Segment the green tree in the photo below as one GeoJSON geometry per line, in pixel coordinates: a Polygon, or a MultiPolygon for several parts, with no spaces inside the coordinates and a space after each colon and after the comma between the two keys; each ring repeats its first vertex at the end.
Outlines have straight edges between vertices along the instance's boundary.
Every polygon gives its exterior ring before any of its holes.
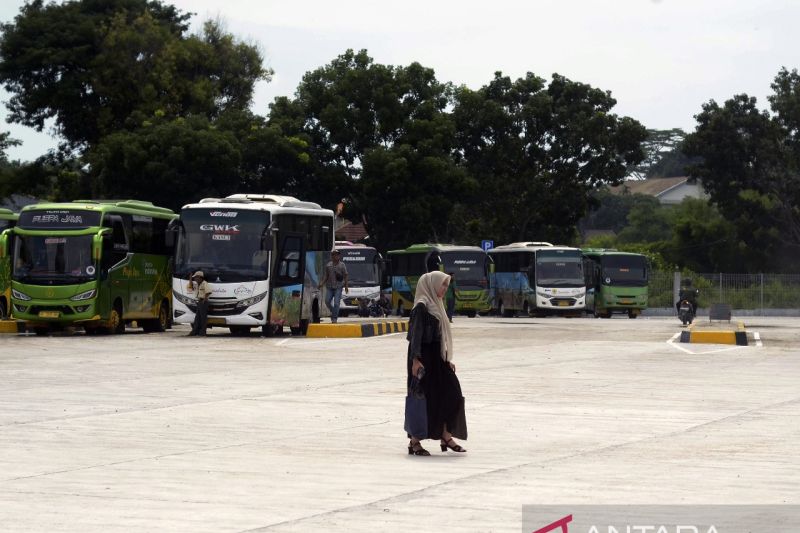
{"type": "Polygon", "coordinates": [[[219,130],[205,117],[197,115],[145,126],[133,131],[121,131],[106,136],[87,155],[94,175],[93,194],[102,197],[117,197],[142,199],[176,209],[188,201],[196,201],[203,197],[217,197],[238,192],[240,178],[239,169],[241,158],[239,143],[233,133],[219,130]]]}
{"type": "Polygon", "coordinates": [[[13,23],[2,24],[0,42],[0,81],[12,96],[8,104],[10,120],[42,130],[47,120],[53,119],[57,131],[71,148],[84,149],[98,143],[105,135],[138,128],[154,116],[173,118],[201,114],[212,118],[230,109],[243,109],[249,106],[255,81],[269,77],[270,71],[263,68],[260,54],[254,46],[237,42],[215,22],[208,21],[200,35],[187,35],[189,14],[183,14],[173,7],[154,0],[72,0],[59,4],[35,0],[23,6],[13,23]]]}
{"type": "MultiPolygon", "coordinates": [[[[668,155],[671,154],[670,159],[674,159],[674,153],[680,153],[680,147],[687,134],[681,129],[676,127],[672,129],[664,130],[648,129],[646,138],[642,144],[644,155],[643,160],[631,170],[630,175],[632,178],[641,180],[652,177],[656,174],[659,165],[664,166],[663,162],[668,155]]],[[[668,176],[673,174],[659,174],[662,176],[668,176]]]]}
{"type": "Polygon", "coordinates": [[[421,240],[454,238],[446,223],[453,208],[469,189],[466,175],[457,168],[453,159],[453,124],[445,110],[448,104],[449,86],[438,81],[433,70],[414,62],[406,67],[376,64],[364,49],[358,53],[348,50],[329,64],[306,74],[298,88],[294,99],[278,98],[271,107],[269,125],[279,126],[284,135],[306,141],[310,160],[308,170],[319,185],[317,192],[327,191],[326,205],[333,205],[341,198],[348,199],[344,215],[353,220],[364,220],[374,243],[383,249],[421,240]]]}
{"type": "Polygon", "coordinates": [[[702,112],[697,115],[698,127],[686,140],[686,153],[703,159],[690,168],[691,175],[701,179],[706,190],[725,218],[734,223],[740,239],[750,251],[748,264],[742,266],[750,271],[764,271],[796,268],[800,253],[800,143],[797,133],[800,129],[800,79],[796,70],[781,69],[772,85],[773,93],[769,98],[773,114],[758,108],[756,99],[743,94],[735,96],[721,105],[712,100],[703,105],[702,112]]]}
{"type": "Polygon", "coordinates": [[[457,91],[454,111],[459,149],[464,166],[479,184],[479,191],[469,212],[471,216],[465,225],[498,242],[533,240],[572,241],[575,237],[575,224],[590,208],[589,192],[602,184],[617,184],[643,156],[641,145],[647,132],[636,120],[610,113],[616,102],[609,93],[555,74],[549,84],[532,74],[514,81],[498,72],[489,84],[476,91],[463,87],[457,91]]]}

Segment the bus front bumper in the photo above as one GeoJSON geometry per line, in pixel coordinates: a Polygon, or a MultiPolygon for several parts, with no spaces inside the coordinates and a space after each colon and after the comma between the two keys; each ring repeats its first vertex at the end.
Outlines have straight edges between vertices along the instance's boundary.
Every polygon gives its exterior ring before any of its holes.
{"type": "Polygon", "coordinates": [[[89,300],[76,302],[67,299],[63,300],[20,300],[12,297],[12,316],[16,319],[35,324],[51,325],[56,324],[78,324],[83,325],[94,322],[101,322],[101,318],[96,312],[95,300],[89,300]]]}

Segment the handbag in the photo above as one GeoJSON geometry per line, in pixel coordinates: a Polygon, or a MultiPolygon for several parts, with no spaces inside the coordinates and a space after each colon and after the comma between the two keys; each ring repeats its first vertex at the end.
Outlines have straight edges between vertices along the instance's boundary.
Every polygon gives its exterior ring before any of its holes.
{"type": "Polygon", "coordinates": [[[465,400],[463,395],[459,401],[458,410],[452,422],[452,427],[448,423],[448,429],[453,436],[454,437],[463,440],[467,440],[468,433],[467,430],[467,426],[465,414],[465,400]]]}
{"type": "Polygon", "coordinates": [[[407,434],[418,439],[425,439],[428,435],[428,427],[427,404],[424,391],[417,377],[413,378],[406,397],[405,410],[405,419],[404,428],[407,434]]]}

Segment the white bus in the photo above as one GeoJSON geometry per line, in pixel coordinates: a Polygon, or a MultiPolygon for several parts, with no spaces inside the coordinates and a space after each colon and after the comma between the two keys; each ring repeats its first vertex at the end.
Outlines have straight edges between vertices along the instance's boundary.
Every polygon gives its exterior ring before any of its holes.
{"type": "Polygon", "coordinates": [[[213,292],[209,300],[208,325],[228,327],[233,334],[247,334],[251,328],[260,327],[265,335],[273,335],[288,326],[294,334],[304,334],[310,321],[316,323],[325,311],[319,286],[324,264],[328,261],[334,240],[334,213],[315,204],[287,196],[255,194],[235,194],[222,199],[210,198],[183,207],[174,227],[177,237],[173,283],[174,322],[191,324],[195,318],[196,300],[189,277],[196,271],[202,271],[213,292]]]}
{"type": "Polygon", "coordinates": [[[347,294],[342,293],[339,316],[346,316],[350,313],[358,313],[360,300],[366,300],[368,305],[371,300],[379,298],[382,267],[383,262],[380,254],[374,247],[370,247],[363,244],[355,244],[349,241],[336,241],[335,248],[341,252],[341,259],[348,271],[348,286],[349,290],[347,294]]]}
{"type": "Polygon", "coordinates": [[[582,253],[580,249],[563,246],[557,246],[544,242],[519,242],[496,247],[488,251],[494,262],[495,267],[492,281],[493,295],[493,309],[503,316],[512,316],[520,312],[525,315],[563,314],[584,310],[586,298],[582,253]]]}

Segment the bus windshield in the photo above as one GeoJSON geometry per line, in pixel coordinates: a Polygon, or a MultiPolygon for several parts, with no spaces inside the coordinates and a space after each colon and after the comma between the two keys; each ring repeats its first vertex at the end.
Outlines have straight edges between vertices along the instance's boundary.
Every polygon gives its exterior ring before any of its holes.
{"type": "Polygon", "coordinates": [[[647,265],[645,257],[632,255],[608,255],[602,257],[601,261],[603,272],[603,280],[605,284],[628,286],[647,286],[647,265]]]}
{"type": "Polygon", "coordinates": [[[547,287],[583,287],[584,283],[581,252],[577,250],[539,250],[537,254],[536,267],[536,278],[538,286],[547,287]]]}
{"type": "Polygon", "coordinates": [[[176,251],[175,275],[186,279],[195,271],[202,270],[209,281],[227,282],[256,281],[266,279],[268,270],[268,252],[262,249],[262,236],[267,232],[270,221],[269,213],[261,211],[211,208],[193,208],[183,210],[181,214],[183,230],[179,236],[176,251]]]}
{"type": "Polygon", "coordinates": [[[83,282],[95,279],[96,271],[92,256],[92,235],[72,236],[40,236],[20,235],[15,238],[13,277],[16,281],[25,282],[40,282],[44,281],[54,284],[71,284],[83,282]]]}
{"type": "Polygon", "coordinates": [[[486,255],[482,252],[446,252],[441,254],[445,273],[455,273],[455,278],[456,286],[459,290],[464,289],[482,289],[486,288],[488,284],[486,268],[486,255]]]}
{"type": "Polygon", "coordinates": [[[376,286],[380,284],[377,260],[377,251],[371,248],[366,248],[360,249],[340,249],[342,256],[341,258],[347,269],[348,273],[348,284],[352,287],[361,287],[376,286]]]}

